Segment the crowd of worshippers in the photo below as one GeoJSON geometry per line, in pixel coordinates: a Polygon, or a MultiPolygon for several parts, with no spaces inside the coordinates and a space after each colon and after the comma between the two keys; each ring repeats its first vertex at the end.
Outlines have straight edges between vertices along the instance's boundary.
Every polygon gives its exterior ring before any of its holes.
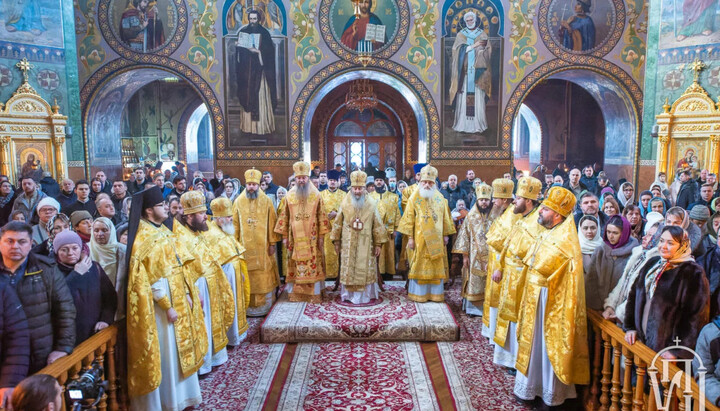
{"type": "Polygon", "coordinates": [[[381,171],[371,165],[348,173],[339,164],[327,171],[297,161],[286,187],[275,185],[272,174],[250,168],[241,179],[227,177],[219,169],[209,181],[197,170],[188,186],[183,164],[164,171],[149,165],[135,169],[128,180],[109,181],[102,170],[90,181],[65,179],[58,184],[47,172],[41,181],[23,177],[15,185],[0,175],[0,333],[0,402],[8,404],[14,387],[27,375],[37,372],[128,312],[128,391],[133,405],[142,409],[182,408],[202,403],[198,377],[227,361],[227,349],[243,342],[248,328],[247,316],[267,316],[276,300],[283,278],[288,301],[317,303],[323,300],[325,279],[335,279],[342,299],[360,305],[379,297],[383,281],[405,272],[409,300],[442,302],[447,284],[460,277],[464,312],[482,317],[482,332],[494,346],[494,362],[517,371],[515,395],[528,401],[538,397],[551,406],[576,396],[574,385],[589,383],[586,309],[597,310],[626,330],[628,342],[642,341],[656,352],[671,345],[675,337],[697,350],[717,385],[708,384],[708,397],[720,398],[720,367],[714,372],[720,353],[715,342],[720,336],[720,256],[717,176],[706,171],[678,170],[671,185],[661,172],[648,190],[637,193],[631,182],[619,181],[617,191],[604,173],[591,166],[568,169],[561,164],[550,174],[541,165],[527,177],[521,172],[508,173],[488,185],[468,169],[462,182],[453,174],[442,180],[433,165],[417,164],[400,175],[391,167],[381,171]],[[563,325],[543,331],[545,321],[563,325]]]}

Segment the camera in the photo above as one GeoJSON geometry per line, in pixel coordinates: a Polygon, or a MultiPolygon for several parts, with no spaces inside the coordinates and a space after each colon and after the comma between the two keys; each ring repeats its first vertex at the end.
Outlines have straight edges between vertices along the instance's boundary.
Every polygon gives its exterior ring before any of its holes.
{"type": "Polygon", "coordinates": [[[103,367],[96,361],[94,361],[89,369],[82,373],[79,378],[68,383],[66,389],[70,402],[75,403],[91,399],[100,399],[107,388],[107,381],[103,381],[103,367]]]}

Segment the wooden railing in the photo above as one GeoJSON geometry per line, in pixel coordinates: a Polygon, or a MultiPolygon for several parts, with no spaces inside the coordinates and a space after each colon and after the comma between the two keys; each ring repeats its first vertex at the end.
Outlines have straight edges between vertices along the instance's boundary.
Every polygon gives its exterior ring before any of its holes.
{"type": "Polygon", "coordinates": [[[95,360],[103,365],[104,377],[109,383],[108,390],[98,404],[97,409],[103,411],[109,408],[110,411],[115,411],[119,410],[118,401],[118,385],[115,358],[115,348],[118,336],[118,325],[112,325],[97,333],[74,348],[73,352],[67,356],[61,358],[39,371],[38,374],[45,374],[53,376],[63,388],[63,409],[68,410],[69,405],[65,404],[65,384],[79,377],[84,370],[89,369],[95,360]]]}
{"type": "MultiPolygon", "coordinates": [[[[656,378],[651,378],[652,364],[658,353],[637,340],[632,346],[625,341],[625,332],[614,323],[606,320],[596,311],[588,310],[588,316],[595,336],[591,350],[591,382],[585,398],[585,409],[590,410],[615,410],[632,411],[665,409],[676,410],[701,410],[700,397],[700,388],[690,374],[689,378],[676,364],[669,361],[666,376],[661,358],[656,359],[654,365],[658,369],[656,378]],[[659,383],[663,386],[663,393],[658,403],[653,385],[659,383]]],[[[704,410],[716,411],[720,409],[706,400],[704,410]]]]}

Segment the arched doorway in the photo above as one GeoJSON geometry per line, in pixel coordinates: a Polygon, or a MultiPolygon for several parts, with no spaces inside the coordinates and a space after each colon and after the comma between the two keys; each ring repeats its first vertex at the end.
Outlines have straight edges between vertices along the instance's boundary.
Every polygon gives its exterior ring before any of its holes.
{"type": "Polygon", "coordinates": [[[538,119],[529,132],[541,134],[541,143],[527,153],[527,157],[518,159],[521,165],[524,161],[528,166],[527,171],[532,173],[536,164],[543,163],[550,173],[558,164],[564,163],[569,167],[598,163],[613,182],[623,178],[633,182],[638,145],[639,115],[637,106],[624,86],[609,75],[596,70],[572,68],[564,68],[549,74],[532,84],[521,99],[513,121],[513,143],[523,132],[522,127],[532,124],[530,112],[538,119]],[[536,158],[539,163],[533,164],[529,158],[536,158]],[[523,104],[528,110],[522,110],[523,104]]]}
{"type": "Polygon", "coordinates": [[[175,73],[155,68],[136,68],[119,73],[104,81],[96,90],[84,111],[84,124],[90,177],[98,170],[104,170],[109,178],[127,178],[134,167],[148,163],[155,164],[159,161],[163,163],[163,168],[170,168],[178,160],[188,163],[188,151],[198,154],[194,164],[187,164],[190,170],[199,168],[202,159],[208,159],[210,164],[207,170],[200,168],[203,171],[212,171],[212,150],[203,147],[214,147],[212,125],[205,100],[189,82],[175,73]],[[202,151],[204,158],[199,157],[202,151]]]}

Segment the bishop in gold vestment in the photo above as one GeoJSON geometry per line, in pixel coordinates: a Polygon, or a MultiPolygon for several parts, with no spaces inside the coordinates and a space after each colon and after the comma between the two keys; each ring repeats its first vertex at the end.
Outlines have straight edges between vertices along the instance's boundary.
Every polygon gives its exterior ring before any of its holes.
{"type": "Polygon", "coordinates": [[[502,270],[499,302],[494,339],[496,345],[494,351],[494,363],[510,368],[514,368],[518,346],[515,332],[520,301],[525,284],[526,268],[522,260],[529,251],[539,232],[545,229],[537,223],[537,200],[542,188],[542,184],[538,179],[531,177],[523,177],[518,181],[514,208],[514,212],[523,216],[516,224],[508,236],[502,255],[502,270]]]}
{"type": "Polygon", "coordinates": [[[540,208],[539,222],[545,228],[524,258],[524,262],[528,267],[526,286],[522,299],[517,333],[519,345],[516,366],[518,371],[513,394],[528,401],[540,396],[548,406],[559,406],[567,399],[576,397],[575,384],[589,384],[589,358],[587,342],[587,327],[582,256],[577,231],[572,214],[576,201],[575,193],[561,187],[551,187],[540,208]]]}
{"type": "Polygon", "coordinates": [[[477,201],[463,222],[456,237],[452,252],[463,256],[463,267],[462,290],[463,306],[467,314],[482,315],[482,309],[487,275],[488,255],[488,249],[486,241],[486,234],[493,222],[489,212],[492,210],[491,201],[492,188],[488,185],[483,183],[477,187],[476,192],[477,201]]]}
{"type": "Polygon", "coordinates": [[[456,232],[446,200],[435,187],[438,170],[428,164],[421,170],[421,182],[419,188],[408,201],[406,210],[401,220],[398,231],[408,236],[408,248],[415,251],[410,256],[408,299],[419,302],[433,301],[438,302],[444,302],[444,281],[448,279],[448,263],[446,246],[450,236],[456,232]]]}
{"type": "Polygon", "coordinates": [[[317,303],[321,301],[325,277],[323,251],[324,237],[330,230],[330,223],[324,211],[322,199],[318,190],[309,180],[310,170],[310,164],[301,161],[293,165],[296,182],[296,186],[290,190],[285,198],[286,206],[283,211],[278,217],[275,232],[283,236],[283,241],[287,246],[290,254],[286,279],[289,301],[317,303]]]}
{"type": "MultiPolygon", "coordinates": [[[[410,185],[401,192],[401,214],[403,214],[407,208],[408,201],[417,190],[420,179],[420,175],[421,169],[427,164],[423,163],[418,163],[412,166],[415,174],[415,179],[416,183],[410,185]]],[[[403,235],[400,253],[397,266],[401,270],[409,269],[409,261],[413,252],[414,251],[407,248],[408,236],[403,235]]]]}
{"type": "MultiPolygon", "coordinates": [[[[339,184],[340,173],[334,169],[327,170],[328,188],[320,192],[322,199],[325,213],[327,214],[328,220],[332,223],[339,210],[340,205],[345,197],[346,193],[338,188],[339,184]]],[[[330,232],[324,237],[324,254],[326,267],[326,278],[336,278],[338,274],[338,256],[334,246],[330,238],[330,232]]]]}
{"type": "Polygon", "coordinates": [[[375,191],[367,195],[377,203],[377,209],[386,230],[388,238],[383,244],[378,263],[379,274],[392,276],[396,273],[395,266],[395,247],[394,236],[400,221],[401,216],[399,206],[399,196],[387,190],[385,182],[386,175],[384,171],[380,171],[375,177],[375,191]]]}
{"type": "Polygon", "coordinates": [[[193,268],[200,274],[197,284],[202,299],[206,330],[212,349],[206,354],[203,365],[199,371],[200,375],[206,374],[212,371],[212,367],[221,365],[228,361],[227,348],[228,340],[227,333],[234,319],[236,310],[231,286],[217,259],[216,245],[212,243],[206,233],[208,231],[205,198],[200,191],[186,191],[180,198],[184,213],[177,218],[181,220],[173,225],[173,230],[179,241],[184,242],[196,257],[193,263],[193,268]]]}
{"type": "Polygon", "coordinates": [[[275,300],[275,289],[280,285],[277,263],[275,255],[276,244],[281,239],[274,231],[277,218],[273,202],[259,187],[262,174],[259,170],[251,169],[245,171],[245,189],[235,200],[233,206],[233,221],[235,229],[235,237],[245,248],[244,255],[250,281],[250,302],[247,312],[247,316],[264,316],[269,312],[275,300]]]}
{"type": "Polygon", "coordinates": [[[354,171],[351,175],[351,190],[344,199],[339,213],[335,219],[330,237],[339,253],[342,262],[340,271],[341,299],[356,304],[365,304],[378,297],[377,270],[377,259],[380,254],[382,244],[387,241],[387,233],[377,210],[377,204],[366,192],[365,187],[366,173],[359,171],[354,171]]]}
{"type": "Polygon", "coordinates": [[[197,271],[189,269],[194,257],[182,242],[178,241],[171,231],[162,224],[168,214],[164,206],[161,190],[156,186],[133,195],[128,241],[129,261],[127,300],[128,390],[132,409],[153,410],[180,409],[201,404],[202,398],[197,373],[208,347],[208,340],[204,328],[203,313],[196,283],[197,271]]]}
{"type": "Polygon", "coordinates": [[[209,228],[207,234],[210,244],[215,246],[215,258],[221,266],[232,288],[235,305],[235,315],[228,333],[228,345],[237,347],[245,338],[246,332],[249,327],[246,316],[246,311],[249,305],[250,295],[250,283],[247,272],[246,264],[243,256],[245,249],[234,237],[235,232],[233,222],[231,201],[227,198],[220,197],[213,200],[210,205],[213,213],[213,221],[208,223],[209,228]]]}
{"type": "Polygon", "coordinates": [[[499,300],[500,284],[492,279],[494,273],[502,270],[501,257],[506,238],[521,215],[514,213],[514,207],[511,207],[513,199],[514,184],[512,180],[502,178],[493,180],[492,184],[493,190],[493,206],[501,216],[494,220],[486,235],[486,242],[488,246],[488,262],[483,310],[483,316],[482,335],[489,339],[492,345],[496,326],[499,300]]]}

